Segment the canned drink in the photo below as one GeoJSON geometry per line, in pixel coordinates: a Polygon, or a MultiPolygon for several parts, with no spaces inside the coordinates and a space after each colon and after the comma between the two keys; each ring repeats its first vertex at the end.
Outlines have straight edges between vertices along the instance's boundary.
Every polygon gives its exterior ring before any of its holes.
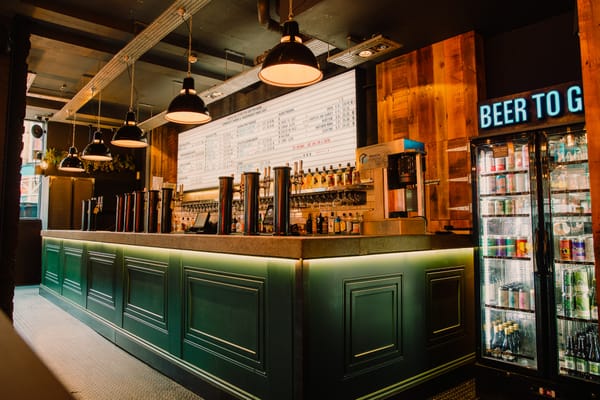
{"type": "Polygon", "coordinates": [[[562,272],[562,290],[563,294],[566,294],[571,295],[573,290],[573,274],[571,269],[565,268],[562,272]]]}
{"type": "Polygon", "coordinates": [[[513,215],[515,210],[514,209],[515,202],[514,199],[505,199],[504,202],[504,213],[507,215],[513,215]]]}
{"type": "Polygon", "coordinates": [[[561,237],[559,243],[560,259],[563,260],[570,260],[572,259],[571,250],[571,239],[563,237],[561,237]]]}
{"type": "Polygon", "coordinates": [[[586,244],[584,239],[582,238],[576,238],[574,239],[573,239],[571,244],[572,248],[571,252],[572,258],[573,260],[578,261],[585,261],[586,259],[586,244]]]}
{"type": "Polygon", "coordinates": [[[506,256],[509,257],[515,257],[516,253],[516,242],[515,238],[508,237],[506,240],[506,256]]]}
{"type": "Polygon", "coordinates": [[[489,256],[496,256],[496,239],[494,238],[487,238],[486,243],[486,255],[489,256]]]}
{"type": "Polygon", "coordinates": [[[527,257],[528,253],[527,248],[527,238],[523,237],[520,237],[516,239],[515,244],[516,250],[515,248],[516,257],[527,257]]]}
{"type": "Polygon", "coordinates": [[[506,175],[497,175],[495,179],[495,184],[496,182],[495,189],[495,193],[500,194],[505,194],[506,192],[506,175]]]}
{"type": "Polygon", "coordinates": [[[515,169],[520,169],[523,167],[522,156],[521,152],[519,151],[515,151],[514,155],[515,163],[515,169]]]}
{"type": "Polygon", "coordinates": [[[511,308],[515,308],[516,304],[515,303],[514,295],[515,291],[513,287],[508,287],[507,292],[508,307],[511,308]]]}
{"type": "Polygon", "coordinates": [[[589,296],[587,292],[583,293],[577,293],[573,296],[574,314],[573,316],[577,318],[588,319],[590,318],[590,301],[589,296]]]}
{"type": "Polygon", "coordinates": [[[574,313],[573,300],[572,295],[570,294],[563,293],[562,297],[563,307],[563,313],[565,317],[572,317],[574,313]]]}
{"type": "Polygon", "coordinates": [[[505,205],[504,201],[502,200],[495,200],[494,203],[494,215],[504,215],[505,211],[504,207],[505,205]]]}
{"type": "Polygon", "coordinates": [[[533,310],[535,309],[535,289],[533,288],[532,287],[529,291],[529,293],[530,309],[533,310]]]}
{"type": "Polygon", "coordinates": [[[517,173],[519,174],[515,174],[515,191],[519,193],[527,192],[527,175],[523,173],[517,173]]]}
{"type": "Polygon", "coordinates": [[[497,256],[501,257],[505,257],[506,255],[506,239],[504,238],[499,238],[497,239],[496,240],[496,244],[497,248],[496,252],[497,256]]]}
{"type": "Polygon", "coordinates": [[[506,177],[506,189],[508,193],[512,193],[516,192],[516,187],[515,174],[507,174],[506,177]]]}
{"type": "Polygon", "coordinates": [[[523,287],[522,286],[519,290],[519,308],[523,310],[528,310],[530,307],[530,303],[529,292],[523,287]]]}
{"type": "Polygon", "coordinates": [[[590,236],[585,239],[585,243],[587,251],[586,252],[586,256],[589,261],[594,261],[595,257],[594,252],[593,239],[594,238],[590,236]]]}
{"type": "Polygon", "coordinates": [[[587,268],[583,267],[582,268],[578,268],[574,271],[572,275],[573,281],[573,287],[576,292],[589,292],[589,286],[588,273],[587,268]]]}
{"type": "Polygon", "coordinates": [[[493,152],[491,151],[487,151],[485,154],[485,159],[486,171],[489,172],[494,172],[495,170],[495,168],[493,156],[493,152]]]}
{"type": "Polygon", "coordinates": [[[506,158],[504,157],[497,157],[499,158],[494,158],[495,171],[502,171],[506,170],[506,158]]]}
{"type": "Polygon", "coordinates": [[[504,285],[498,288],[498,300],[499,306],[503,307],[507,307],[508,305],[509,298],[508,293],[508,287],[504,285]]]}

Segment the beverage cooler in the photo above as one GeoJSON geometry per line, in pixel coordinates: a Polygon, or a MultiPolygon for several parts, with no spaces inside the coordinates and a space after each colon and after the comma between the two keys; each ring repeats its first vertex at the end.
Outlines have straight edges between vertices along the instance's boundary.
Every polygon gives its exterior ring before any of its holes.
{"type": "Polygon", "coordinates": [[[600,346],[598,338],[598,319],[591,216],[591,204],[587,158],[587,134],[582,124],[545,130],[482,136],[472,139],[471,148],[473,171],[474,227],[478,248],[476,259],[479,330],[478,363],[494,368],[556,382],[558,388],[595,387],[600,383],[600,346]]]}

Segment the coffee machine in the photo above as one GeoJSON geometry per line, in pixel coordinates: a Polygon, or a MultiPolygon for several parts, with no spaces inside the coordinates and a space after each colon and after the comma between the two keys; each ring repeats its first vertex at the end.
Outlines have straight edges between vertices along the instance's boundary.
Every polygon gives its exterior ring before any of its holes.
{"type": "Polygon", "coordinates": [[[426,153],[423,143],[408,139],[399,139],[392,141],[358,148],[356,152],[357,164],[360,171],[361,180],[372,183],[372,190],[367,191],[367,204],[370,210],[364,213],[365,224],[364,229],[366,234],[410,234],[425,233],[426,225],[424,190],[425,157],[426,153]]]}

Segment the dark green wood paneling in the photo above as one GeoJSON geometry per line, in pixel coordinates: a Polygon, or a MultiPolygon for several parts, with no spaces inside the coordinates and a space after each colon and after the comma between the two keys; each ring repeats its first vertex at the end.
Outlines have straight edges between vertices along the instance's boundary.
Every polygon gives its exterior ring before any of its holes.
{"type": "Polygon", "coordinates": [[[465,306],[464,295],[465,281],[464,277],[465,271],[464,267],[462,268],[436,270],[427,272],[428,294],[427,300],[428,340],[430,346],[438,342],[443,340],[447,340],[452,336],[456,336],[464,333],[465,326],[464,322],[465,306]]]}
{"type": "MultiPolygon", "coordinates": [[[[127,252],[124,256],[124,294],[123,327],[133,333],[168,351],[170,350],[168,322],[168,266],[168,258],[161,260],[152,260],[148,258],[141,258],[130,256],[127,252]]],[[[152,254],[157,255],[153,250],[152,254]]]]}
{"type": "Polygon", "coordinates": [[[62,271],[63,276],[62,283],[62,295],[78,304],[85,306],[86,281],[85,277],[86,273],[85,252],[84,244],[82,242],[66,241],[63,244],[63,255],[64,259],[62,271]]]}
{"type": "Polygon", "coordinates": [[[50,289],[60,293],[60,283],[62,267],[61,252],[61,241],[59,240],[45,238],[43,242],[43,259],[42,284],[50,289]]]}
{"type": "Polygon", "coordinates": [[[87,258],[88,280],[87,303],[87,308],[107,320],[120,326],[120,310],[121,306],[118,294],[118,288],[121,278],[117,272],[121,270],[117,263],[117,255],[113,245],[112,252],[94,250],[90,245],[87,258]]]}
{"type": "Polygon", "coordinates": [[[346,350],[345,361],[347,374],[362,368],[366,368],[373,365],[402,356],[402,316],[401,312],[402,284],[402,275],[384,277],[373,277],[369,279],[352,280],[344,283],[344,294],[345,336],[346,350]]]}

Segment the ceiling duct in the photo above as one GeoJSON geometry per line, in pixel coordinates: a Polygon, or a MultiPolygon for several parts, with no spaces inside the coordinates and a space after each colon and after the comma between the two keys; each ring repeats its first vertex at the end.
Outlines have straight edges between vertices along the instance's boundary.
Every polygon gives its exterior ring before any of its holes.
{"type": "Polygon", "coordinates": [[[351,68],[365,62],[373,60],[402,47],[402,45],[381,35],[378,35],[371,38],[345,50],[341,51],[334,55],[328,57],[327,62],[335,64],[347,68],[351,68]]]}

